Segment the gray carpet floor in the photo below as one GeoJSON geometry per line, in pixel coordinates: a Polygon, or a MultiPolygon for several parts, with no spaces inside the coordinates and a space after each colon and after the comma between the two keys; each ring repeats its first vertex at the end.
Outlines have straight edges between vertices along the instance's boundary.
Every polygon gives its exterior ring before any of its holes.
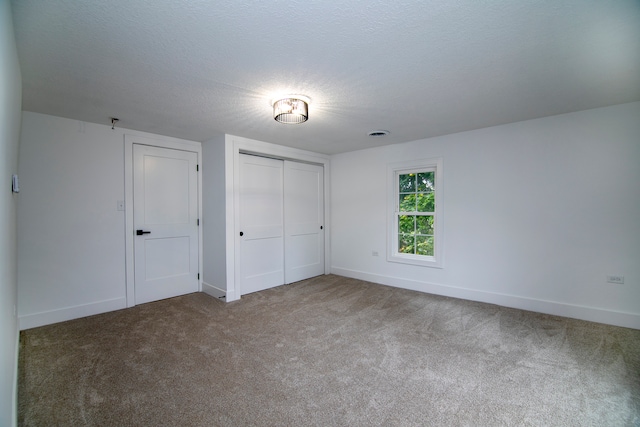
{"type": "Polygon", "coordinates": [[[512,426],[640,426],[640,331],[420,293],[329,275],[256,293],[228,304],[201,293],[193,294],[21,332],[19,363],[19,426],[512,426]]]}

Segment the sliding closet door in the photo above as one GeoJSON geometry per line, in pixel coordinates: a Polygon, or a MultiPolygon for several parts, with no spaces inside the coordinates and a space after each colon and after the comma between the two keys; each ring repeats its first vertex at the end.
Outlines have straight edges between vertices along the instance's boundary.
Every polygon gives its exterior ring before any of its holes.
{"type": "Polygon", "coordinates": [[[322,166],[241,154],[239,176],[239,208],[240,228],[239,232],[240,256],[237,273],[241,296],[250,293],[324,274],[324,179],[322,166]]]}
{"type": "Polygon", "coordinates": [[[284,284],[284,212],[283,161],[249,155],[241,154],[239,175],[240,253],[239,283],[241,295],[251,293],[284,284]]]}
{"type": "Polygon", "coordinates": [[[285,220],[284,225],[285,235],[284,239],[285,255],[285,283],[291,283],[324,274],[324,189],[323,166],[288,161],[284,161],[284,210],[285,220]]]}

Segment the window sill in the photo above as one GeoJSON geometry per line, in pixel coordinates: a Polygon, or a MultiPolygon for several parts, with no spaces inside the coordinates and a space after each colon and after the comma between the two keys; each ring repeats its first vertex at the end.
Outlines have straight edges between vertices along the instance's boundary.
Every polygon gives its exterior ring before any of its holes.
{"type": "Polygon", "coordinates": [[[391,262],[407,264],[420,266],[434,268],[443,268],[442,262],[435,259],[435,257],[431,257],[415,255],[405,254],[402,255],[396,254],[387,257],[387,261],[391,262]]]}

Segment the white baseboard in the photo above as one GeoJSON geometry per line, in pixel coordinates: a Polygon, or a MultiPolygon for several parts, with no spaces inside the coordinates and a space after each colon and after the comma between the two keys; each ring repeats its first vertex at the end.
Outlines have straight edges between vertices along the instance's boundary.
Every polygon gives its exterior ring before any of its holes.
{"type": "Polygon", "coordinates": [[[55,310],[19,316],[18,321],[20,330],[28,329],[60,322],[107,312],[122,309],[127,307],[125,297],[121,297],[77,306],[63,308],[55,310]]]}
{"type": "Polygon", "coordinates": [[[513,308],[601,323],[636,329],[640,329],[640,315],[597,308],[517,296],[465,288],[454,287],[438,284],[398,278],[337,267],[332,267],[332,274],[363,280],[384,285],[462,299],[483,302],[513,308]]]}
{"type": "Polygon", "coordinates": [[[202,281],[202,292],[219,299],[223,301],[227,300],[227,291],[220,288],[202,281]]]}

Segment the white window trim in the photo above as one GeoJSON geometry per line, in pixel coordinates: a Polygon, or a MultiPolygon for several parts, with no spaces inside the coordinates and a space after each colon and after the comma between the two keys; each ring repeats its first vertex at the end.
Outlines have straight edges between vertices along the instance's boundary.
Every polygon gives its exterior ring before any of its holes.
{"type": "Polygon", "coordinates": [[[390,163],[387,167],[387,177],[388,187],[387,191],[388,209],[387,229],[388,229],[387,261],[401,263],[437,268],[443,268],[443,228],[443,162],[442,158],[432,158],[428,159],[421,159],[402,162],[390,163]],[[414,172],[423,169],[435,169],[435,194],[436,202],[434,236],[434,256],[429,256],[399,253],[397,241],[398,231],[396,216],[399,200],[397,196],[398,176],[402,173],[414,172]]]}

